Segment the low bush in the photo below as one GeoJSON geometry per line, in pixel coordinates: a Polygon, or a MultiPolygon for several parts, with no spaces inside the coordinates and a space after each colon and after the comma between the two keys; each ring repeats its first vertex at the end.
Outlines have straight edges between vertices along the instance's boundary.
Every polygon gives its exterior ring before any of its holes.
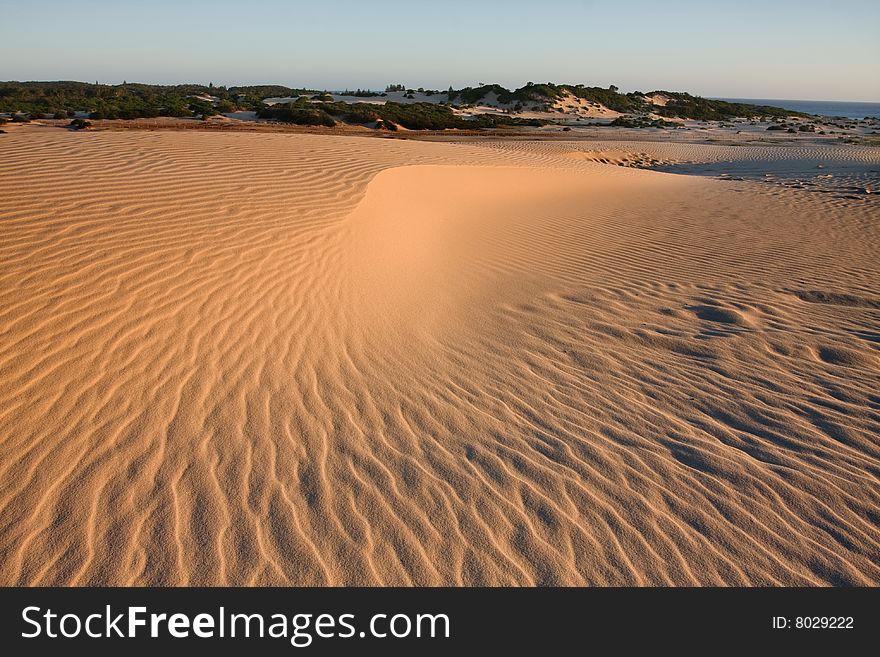
{"type": "Polygon", "coordinates": [[[386,124],[390,122],[411,130],[478,129],[511,126],[545,126],[545,122],[533,119],[522,119],[505,116],[483,114],[470,119],[456,115],[450,106],[423,102],[405,104],[390,102],[380,105],[362,103],[348,104],[340,103],[324,103],[320,105],[321,109],[329,114],[342,117],[348,122],[362,124],[371,123],[382,119],[386,124]]]}
{"type": "Polygon", "coordinates": [[[644,118],[616,117],[609,125],[616,127],[641,128],[676,128],[681,127],[679,123],[659,119],[649,120],[644,118]]]}
{"type": "MultiPolygon", "coordinates": [[[[188,109],[192,114],[206,118],[218,114],[218,109],[214,107],[213,103],[211,102],[200,99],[192,99],[188,105],[188,109]]],[[[120,113],[121,118],[128,118],[124,116],[120,113]]]]}
{"type": "Polygon", "coordinates": [[[295,103],[289,103],[282,106],[277,105],[261,109],[256,115],[260,118],[265,118],[274,119],[282,122],[300,125],[308,125],[332,127],[336,125],[336,121],[327,112],[322,109],[312,108],[304,108],[295,103]]]}
{"type": "Polygon", "coordinates": [[[779,119],[791,116],[809,116],[803,113],[772,106],[757,105],[745,103],[733,103],[725,101],[707,99],[685,93],[661,91],[655,91],[651,93],[664,95],[669,99],[666,105],[653,108],[655,112],[664,116],[677,117],[705,121],[718,121],[725,120],[735,117],[751,117],[755,116],[772,117],[779,119]]]}

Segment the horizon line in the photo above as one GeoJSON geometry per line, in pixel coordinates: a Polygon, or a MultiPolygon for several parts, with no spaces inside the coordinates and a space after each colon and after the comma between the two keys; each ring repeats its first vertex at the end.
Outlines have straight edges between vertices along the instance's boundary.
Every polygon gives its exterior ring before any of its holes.
{"type": "MultiPolygon", "coordinates": [[[[677,91],[674,93],[690,93],[695,96],[715,100],[756,100],[779,101],[847,103],[860,104],[880,104],[880,100],[863,100],[816,98],[763,98],[758,95],[750,96],[741,96],[705,94],[698,94],[687,91],[677,91]]],[[[214,84],[193,81],[185,82],[155,82],[129,81],[124,77],[121,82],[102,82],[96,79],[95,83],[107,86],[120,86],[124,84],[140,84],[150,86],[175,86],[194,85],[207,87],[214,84]]],[[[64,79],[35,79],[21,80],[9,79],[0,80],[0,84],[7,83],[32,83],[73,82],[85,84],[93,84],[88,80],[64,79]]],[[[281,86],[293,89],[308,89],[308,86],[294,86],[277,82],[261,82],[257,83],[245,83],[221,84],[213,85],[218,87],[271,86],[281,86]]],[[[330,91],[355,90],[360,89],[364,91],[383,92],[384,88],[368,87],[324,88],[320,90],[316,87],[310,90],[319,91],[330,91]]],[[[531,83],[542,84],[596,86],[600,88],[610,88],[599,85],[590,85],[585,83],[547,82],[531,83]]],[[[645,93],[672,91],[671,89],[654,89],[645,93]]],[[[499,83],[483,83],[487,85],[497,84],[506,89],[508,88],[499,83]]],[[[413,89],[417,88],[407,84],[406,89],[413,89]]],[[[435,89],[442,93],[447,89],[435,89]]],[[[527,82],[515,89],[526,86],[527,82]]],[[[471,88],[482,86],[475,84],[471,88]]],[[[622,93],[634,93],[635,90],[622,93]]]]}

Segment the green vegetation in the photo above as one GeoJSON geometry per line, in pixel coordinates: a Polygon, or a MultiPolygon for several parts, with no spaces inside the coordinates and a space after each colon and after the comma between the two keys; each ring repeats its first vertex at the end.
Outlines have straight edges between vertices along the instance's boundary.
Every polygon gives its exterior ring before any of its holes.
{"type": "Polygon", "coordinates": [[[212,102],[198,98],[189,100],[188,109],[192,115],[196,115],[205,118],[218,114],[219,112],[212,102]]]}
{"type": "MultiPolygon", "coordinates": [[[[319,93],[319,90],[302,88],[291,88],[279,85],[254,85],[250,86],[235,86],[227,88],[229,96],[242,94],[250,96],[255,96],[261,99],[266,98],[284,98],[319,93]]],[[[224,87],[213,87],[208,90],[213,95],[223,97],[221,94],[224,87]]]]}
{"type": "Polygon", "coordinates": [[[448,92],[450,102],[458,101],[462,104],[475,104],[494,91],[500,103],[517,103],[521,108],[526,103],[534,103],[540,105],[546,105],[557,100],[567,92],[579,98],[604,105],[616,111],[623,112],[635,111],[645,105],[637,94],[620,94],[614,86],[607,89],[596,87],[586,87],[582,85],[557,85],[550,83],[537,84],[530,82],[524,86],[513,91],[496,84],[486,85],[474,88],[467,87],[461,90],[452,90],[448,92]]]}
{"type": "Polygon", "coordinates": [[[38,114],[69,117],[76,112],[88,112],[93,119],[133,118],[204,116],[223,111],[258,110],[263,106],[262,99],[273,96],[285,97],[316,92],[273,85],[229,87],[219,87],[190,84],[186,85],[163,86],[127,83],[119,85],[107,85],[64,81],[60,82],[0,82],[0,112],[22,112],[34,116],[38,114]],[[209,97],[217,101],[204,100],[209,97]]]}
{"type": "Polygon", "coordinates": [[[659,119],[652,120],[640,118],[616,117],[609,125],[617,127],[640,128],[678,128],[682,125],[676,122],[659,119]]]}
{"type": "Polygon", "coordinates": [[[333,127],[336,123],[335,119],[316,104],[312,105],[302,97],[297,101],[290,103],[265,107],[258,111],[257,115],[261,118],[274,119],[282,122],[300,125],[307,125],[333,127]]]}
{"type": "Polygon", "coordinates": [[[489,93],[494,92],[498,94],[500,101],[503,94],[509,96],[511,92],[497,84],[485,85],[474,88],[469,87],[459,90],[454,90],[450,89],[448,93],[448,98],[451,103],[459,99],[460,104],[472,105],[485,98],[489,93]]]}
{"type": "Polygon", "coordinates": [[[359,88],[357,90],[353,91],[346,89],[340,94],[348,97],[361,97],[366,98],[375,97],[379,97],[383,94],[368,90],[363,90],[359,88]]]}
{"type": "Polygon", "coordinates": [[[92,125],[91,122],[80,118],[72,120],[69,126],[75,130],[80,130],[89,128],[92,125]]]}
{"type": "Polygon", "coordinates": [[[380,121],[387,127],[392,123],[411,130],[441,130],[450,128],[463,129],[490,128],[509,126],[539,126],[545,123],[540,121],[513,118],[508,116],[482,115],[469,119],[456,115],[450,106],[422,102],[407,104],[389,102],[382,105],[361,103],[349,104],[342,103],[322,104],[323,110],[330,114],[342,117],[349,123],[364,124],[380,121]]]}
{"type": "Polygon", "coordinates": [[[652,110],[663,116],[684,118],[707,121],[712,120],[716,121],[729,119],[733,117],[742,117],[765,116],[779,118],[791,116],[800,116],[805,117],[810,115],[777,107],[742,103],[731,103],[724,101],[707,99],[684,93],[661,91],[656,91],[652,94],[662,94],[670,99],[664,107],[658,106],[652,110]]]}
{"type": "MultiPolygon", "coordinates": [[[[0,82],[0,112],[23,118],[73,118],[77,112],[87,113],[90,119],[129,119],[159,117],[204,117],[242,110],[257,111],[260,117],[310,125],[331,125],[334,116],[351,123],[379,123],[385,126],[398,125],[411,129],[482,128],[542,124],[536,121],[519,119],[509,116],[481,115],[469,120],[456,115],[446,103],[473,105],[493,95],[503,104],[512,105],[514,112],[532,108],[547,109],[567,94],[626,114],[654,112],[662,116],[704,120],[727,121],[734,117],[771,117],[781,122],[787,117],[808,115],[775,107],[711,100],[682,93],[657,91],[670,99],[666,106],[650,106],[639,92],[623,94],[613,85],[606,88],[567,84],[529,83],[512,91],[496,84],[488,84],[456,90],[450,87],[440,104],[424,103],[373,105],[362,108],[355,104],[335,103],[327,92],[273,85],[235,86],[231,87],[191,84],[164,86],[129,83],[109,85],[62,81],[58,82],[0,82]],[[264,98],[300,98],[291,104],[266,108],[264,98]]],[[[416,91],[401,84],[389,84],[384,93],[358,89],[345,94],[366,98],[386,95],[390,92],[404,92],[407,98],[414,100],[416,91]]],[[[635,127],[671,127],[663,121],[652,122],[639,118],[628,118],[640,124],[635,127]]],[[[417,92],[433,95],[441,92],[419,88],[417,92]]]]}
{"type": "Polygon", "coordinates": [[[475,88],[467,87],[460,90],[449,89],[447,93],[451,103],[459,100],[459,104],[468,105],[473,105],[484,99],[490,93],[496,93],[499,102],[504,103],[518,102],[522,103],[529,102],[544,104],[556,98],[559,94],[558,88],[551,84],[536,84],[529,82],[524,87],[511,91],[497,84],[482,85],[475,88]]]}
{"type": "Polygon", "coordinates": [[[564,87],[577,97],[594,103],[598,103],[612,110],[623,113],[631,112],[646,109],[640,93],[636,92],[629,94],[621,94],[614,85],[607,89],[596,87],[586,87],[582,85],[564,87]]]}
{"type": "Polygon", "coordinates": [[[440,130],[452,128],[461,129],[493,128],[511,126],[539,126],[545,123],[531,119],[519,119],[507,116],[481,115],[470,119],[457,116],[449,106],[429,103],[419,103],[405,104],[390,102],[383,104],[331,102],[310,103],[303,98],[296,102],[264,108],[257,114],[261,118],[268,118],[291,123],[311,125],[333,125],[334,117],[346,122],[361,125],[372,124],[394,130],[398,125],[411,130],[440,130]]]}
{"type": "Polygon", "coordinates": [[[685,93],[657,91],[651,93],[666,95],[670,100],[665,107],[653,107],[646,103],[641,92],[621,93],[614,84],[606,88],[566,84],[558,85],[550,83],[538,84],[530,82],[521,88],[511,91],[496,84],[482,85],[475,88],[468,87],[460,90],[449,89],[448,94],[450,102],[468,105],[476,104],[494,92],[501,103],[516,103],[521,110],[526,102],[546,106],[560,99],[567,92],[588,102],[600,104],[612,110],[622,113],[653,111],[664,116],[702,120],[725,120],[733,117],[766,116],[773,117],[808,116],[804,114],[772,106],[762,106],[705,99],[685,93]]]}

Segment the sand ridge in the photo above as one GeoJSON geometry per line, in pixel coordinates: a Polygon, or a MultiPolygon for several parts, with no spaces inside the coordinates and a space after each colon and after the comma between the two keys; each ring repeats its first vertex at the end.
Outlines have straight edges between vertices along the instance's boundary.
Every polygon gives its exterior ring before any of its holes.
{"type": "Polygon", "coordinates": [[[74,133],[34,128],[4,135],[0,169],[0,377],[0,584],[880,584],[880,490],[877,220],[870,206],[856,201],[620,167],[565,156],[540,142],[504,147],[283,134],[151,133],[74,133]]]}

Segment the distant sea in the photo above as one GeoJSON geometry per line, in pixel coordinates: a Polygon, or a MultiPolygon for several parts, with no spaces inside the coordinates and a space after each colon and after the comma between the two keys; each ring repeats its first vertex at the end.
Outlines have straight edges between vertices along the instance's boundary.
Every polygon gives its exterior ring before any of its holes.
{"type": "Polygon", "coordinates": [[[768,105],[811,114],[825,116],[840,116],[852,119],[860,119],[868,117],[880,118],[880,102],[851,102],[769,99],[749,99],[721,98],[717,100],[747,103],[759,105],[768,105]]]}

